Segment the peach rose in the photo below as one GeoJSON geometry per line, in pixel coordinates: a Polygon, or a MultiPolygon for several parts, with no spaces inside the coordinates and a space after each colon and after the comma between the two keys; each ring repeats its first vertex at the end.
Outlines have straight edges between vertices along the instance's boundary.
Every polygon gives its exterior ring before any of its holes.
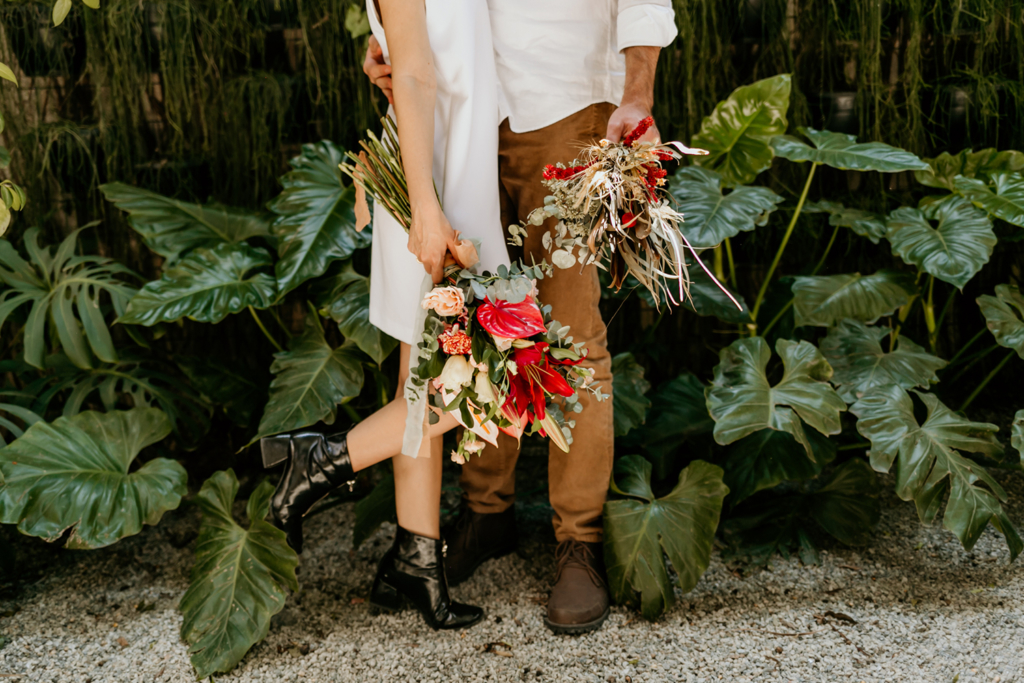
{"type": "Polygon", "coordinates": [[[463,292],[459,288],[451,286],[445,287],[436,287],[426,295],[421,303],[423,309],[436,311],[439,315],[447,317],[460,315],[464,307],[465,301],[463,292]]]}

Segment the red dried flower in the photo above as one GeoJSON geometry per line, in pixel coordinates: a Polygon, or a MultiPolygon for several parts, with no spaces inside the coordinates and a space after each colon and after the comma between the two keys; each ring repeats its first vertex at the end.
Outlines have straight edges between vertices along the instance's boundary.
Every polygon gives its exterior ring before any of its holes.
{"type": "Polygon", "coordinates": [[[445,354],[452,355],[463,355],[472,353],[472,342],[470,337],[456,325],[447,329],[438,336],[438,340],[445,354]]]}
{"type": "Polygon", "coordinates": [[[645,134],[654,123],[653,117],[648,116],[637,124],[636,128],[625,136],[622,141],[622,144],[626,146],[631,146],[645,134]]]}
{"type": "Polygon", "coordinates": [[[587,169],[591,164],[576,166],[567,168],[563,168],[552,165],[545,166],[543,176],[545,180],[566,180],[587,169]]]}

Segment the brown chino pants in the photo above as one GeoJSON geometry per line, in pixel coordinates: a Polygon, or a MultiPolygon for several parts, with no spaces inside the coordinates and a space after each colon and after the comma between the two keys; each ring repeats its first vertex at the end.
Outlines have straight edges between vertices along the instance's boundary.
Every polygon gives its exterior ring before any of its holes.
{"type": "MultiPolygon", "coordinates": [[[[612,469],[614,433],[612,399],[598,402],[589,393],[581,393],[582,413],[567,415],[576,422],[569,454],[551,443],[549,461],[549,499],[554,510],[553,523],[557,540],[600,541],[602,537],[602,511],[612,469]]],[[[507,120],[501,124],[499,143],[499,174],[502,198],[502,217],[505,226],[524,220],[533,209],[542,207],[548,191],[540,182],[545,164],[573,161],[582,145],[605,137],[607,121],[615,108],[612,104],[596,104],[542,129],[526,133],[512,133],[507,120]]],[[[585,365],[595,370],[595,380],[606,395],[612,392],[611,358],[607,349],[606,327],[599,311],[600,287],[596,267],[556,269],[553,276],[538,283],[541,302],[552,307],[552,318],[570,327],[574,342],[584,342],[590,351],[585,365]]],[[[516,440],[501,434],[497,449],[488,446],[481,457],[470,458],[462,470],[461,482],[468,505],[477,513],[502,513],[514,503],[514,470],[519,454],[516,440]]],[[[547,257],[541,241],[544,230],[531,228],[523,248],[526,263],[547,257]]],[[[544,229],[551,230],[556,222],[549,220],[544,229]]]]}

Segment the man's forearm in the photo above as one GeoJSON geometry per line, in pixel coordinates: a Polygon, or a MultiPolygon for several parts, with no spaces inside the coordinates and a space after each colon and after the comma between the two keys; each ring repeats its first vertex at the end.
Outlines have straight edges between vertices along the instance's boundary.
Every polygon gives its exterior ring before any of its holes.
{"type": "Polygon", "coordinates": [[[625,84],[622,103],[641,106],[647,109],[653,108],[654,98],[654,85],[657,64],[661,48],[652,46],[635,46],[627,48],[623,51],[626,63],[625,84]]]}

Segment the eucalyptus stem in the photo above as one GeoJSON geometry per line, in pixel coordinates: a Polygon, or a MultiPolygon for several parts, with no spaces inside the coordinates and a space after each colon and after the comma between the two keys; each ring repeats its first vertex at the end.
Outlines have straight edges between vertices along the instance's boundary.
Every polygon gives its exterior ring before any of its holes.
{"type": "Polygon", "coordinates": [[[1007,355],[986,377],[974,390],[960,407],[959,411],[965,411],[984,388],[999,372],[1005,365],[1016,353],[1016,351],[1011,350],[1007,355]]]}
{"type": "Polygon", "coordinates": [[[724,242],[730,274],[730,281],[734,289],[738,289],[736,270],[730,238],[726,238],[724,242]]]}
{"type": "Polygon", "coordinates": [[[272,337],[258,316],[254,308],[250,305],[248,308],[257,325],[266,337],[277,350],[278,352],[282,352],[284,350],[280,344],[272,337]]]}
{"type": "Polygon", "coordinates": [[[794,213],[771,265],[756,298],[752,313],[752,317],[756,324],[758,312],[765,296],[773,275],[776,270],[805,203],[818,162],[813,162],[794,213]]]}
{"type": "Polygon", "coordinates": [[[826,247],[826,248],[819,261],[811,273],[812,276],[818,273],[824,265],[827,257],[837,237],[839,230],[839,226],[836,226],[833,231],[831,238],[826,247]]]}

